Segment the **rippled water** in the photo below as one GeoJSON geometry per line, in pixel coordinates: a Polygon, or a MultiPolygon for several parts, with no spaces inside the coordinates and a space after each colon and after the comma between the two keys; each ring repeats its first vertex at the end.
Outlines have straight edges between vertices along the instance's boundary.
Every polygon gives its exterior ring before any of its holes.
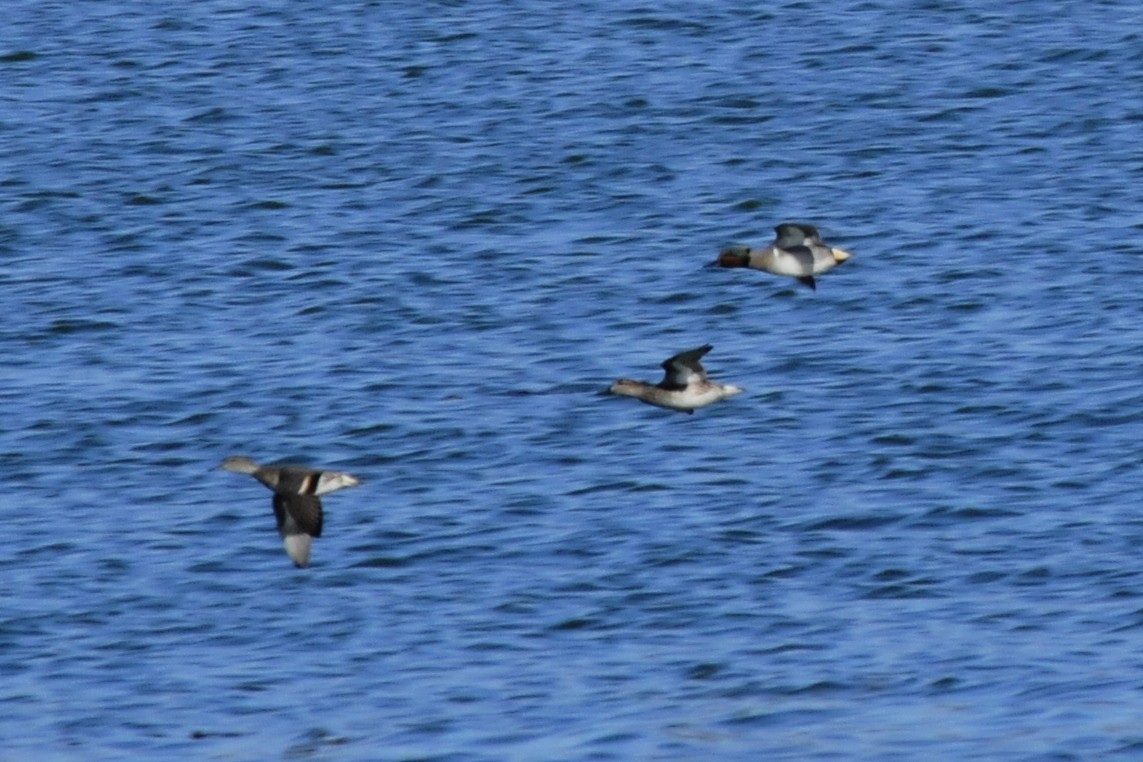
{"type": "Polygon", "coordinates": [[[1143,662],[1141,300],[1143,208],[1143,40],[1135,3],[835,2],[816,3],[288,3],[10,3],[0,39],[0,344],[6,540],[0,548],[0,757],[7,759],[1134,759],[1143,748],[1143,662]],[[231,452],[345,468],[364,484],[331,496],[311,569],[294,570],[274,532],[268,493],[252,480],[209,470],[231,452]],[[781,219],[810,220],[855,259],[821,278],[816,293],[763,273],[702,268],[726,242],[763,243],[781,219]],[[708,370],[748,392],[689,417],[595,394],[618,375],[655,379],[663,357],[709,341],[708,370]]]}

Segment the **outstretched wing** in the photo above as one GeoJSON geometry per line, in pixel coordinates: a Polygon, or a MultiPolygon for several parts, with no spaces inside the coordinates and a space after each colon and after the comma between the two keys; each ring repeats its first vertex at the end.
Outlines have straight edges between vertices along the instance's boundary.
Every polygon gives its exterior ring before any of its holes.
{"type": "Polygon", "coordinates": [[[704,369],[701,364],[700,359],[712,349],[712,345],[708,344],[703,346],[677,354],[663,362],[661,366],[665,371],[665,376],[659,387],[666,389],[682,389],[696,381],[705,381],[707,377],[704,369]]]}
{"type": "Polygon", "coordinates": [[[783,250],[815,243],[820,243],[820,237],[816,228],[812,225],[801,223],[786,222],[775,226],[776,238],[774,246],[783,250]]]}
{"type": "Polygon", "coordinates": [[[273,508],[279,533],[283,538],[289,535],[302,534],[320,538],[323,522],[323,511],[320,499],[313,495],[275,492],[273,496],[273,508]]]}

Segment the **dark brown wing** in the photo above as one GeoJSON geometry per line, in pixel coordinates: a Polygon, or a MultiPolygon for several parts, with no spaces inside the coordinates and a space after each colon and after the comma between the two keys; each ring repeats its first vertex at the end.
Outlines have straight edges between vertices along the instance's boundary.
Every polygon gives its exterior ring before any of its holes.
{"type": "Polygon", "coordinates": [[[706,380],[706,374],[700,362],[701,358],[712,349],[712,345],[709,344],[677,354],[663,362],[661,366],[665,371],[665,376],[659,387],[673,390],[686,388],[693,379],[700,381],[706,380]]]}
{"type": "Polygon", "coordinates": [[[323,524],[323,511],[320,499],[312,495],[275,492],[273,496],[273,508],[279,533],[283,537],[294,534],[304,534],[320,538],[323,524]]]}

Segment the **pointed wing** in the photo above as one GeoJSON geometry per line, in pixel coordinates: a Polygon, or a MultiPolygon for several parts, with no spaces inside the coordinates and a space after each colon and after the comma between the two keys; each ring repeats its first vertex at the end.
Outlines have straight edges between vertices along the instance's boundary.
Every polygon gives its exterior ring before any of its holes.
{"type": "Polygon", "coordinates": [[[660,387],[666,389],[684,389],[691,383],[697,381],[705,381],[707,377],[704,369],[701,364],[700,359],[713,348],[711,344],[680,353],[663,362],[661,366],[666,372],[660,387]]]}
{"type": "Polygon", "coordinates": [[[774,231],[777,235],[773,245],[781,249],[788,249],[798,246],[803,246],[807,242],[822,241],[817,235],[817,228],[812,225],[807,225],[803,223],[783,223],[774,227],[774,231]]]}
{"type": "Polygon", "coordinates": [[[275,492],[273,496],[273,508],[279,533],[283,537],[298,534],[304,534],[314,537],[320,537],[323,523],[323,511],[320,499],[313,495],[275,492]]]}

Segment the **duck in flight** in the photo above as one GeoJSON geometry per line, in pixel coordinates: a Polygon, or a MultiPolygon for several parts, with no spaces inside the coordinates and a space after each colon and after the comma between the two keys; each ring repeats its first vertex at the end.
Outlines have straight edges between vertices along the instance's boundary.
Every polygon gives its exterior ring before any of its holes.
{"type": "Polygon", "coordinates": [[[323,510],[319,496],[339,489],[358,485],[358,479],[346,473],[327,471],[299,465],[261,465],[245,456],[230,456],[223,461],[219,469],[231,472],[251,475],[264,485],[273,491],[272,504],[278,530],[288,555],[297,567],[304,568],[309,564],[313,539],[321,536],[323,520],[323,510]]]}
{"type": "Polygon", "coordinates": [[[756,249],[743,245],[732,245],[722,250],[716,260],[709,265],[726,268],[747,267],[794,278],[812,289],[816,290],[815,276],[828,271],[852,257],[848,252],[825,244],[814,226],[802,223],[784,222],[775,227],[776,238],[768,247],[756,249]]]}
{"type": "Polygon", "coordinates": [[[721,384],[710,380],[700,361],[702,357],[712,349],[712,345],[706,345],[680,353],[664,361],[661,366],[665,371],[665,378],[656,385],[624,378],[617,379],[604,394],[633,397],[649,404],[690,414],[695,410],[740,393],[744,390],[737,386],[721,384]]]}

